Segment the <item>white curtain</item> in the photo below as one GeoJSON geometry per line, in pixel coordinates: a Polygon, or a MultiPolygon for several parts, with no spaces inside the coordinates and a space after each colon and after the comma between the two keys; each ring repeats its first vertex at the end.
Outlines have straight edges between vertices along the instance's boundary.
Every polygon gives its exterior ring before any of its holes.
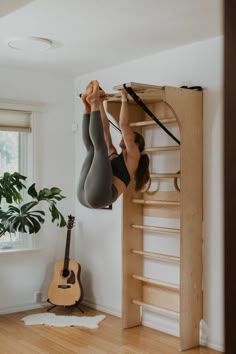
{"type": "Polygon", "coordinates": [[[10,131],[27,132],[31,132],[31,112],[23,111],[0,109],[0,131],[10,131]]]}

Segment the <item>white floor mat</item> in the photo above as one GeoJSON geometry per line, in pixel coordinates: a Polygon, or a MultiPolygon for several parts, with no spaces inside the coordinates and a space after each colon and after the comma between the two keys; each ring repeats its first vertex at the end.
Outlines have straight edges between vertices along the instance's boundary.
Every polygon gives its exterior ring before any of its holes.
{"type": "Polygon", "coordinates": [[[50,313],[42,313],[38,314],[35,314],[27,316],[21,319],[24,321],[25,325],[45,325],[58,327],[73,326],[85,327],[86,328],[94,329],[98,328],[99,323],[107,317],[105,315],[89,316],[66,316],[58,315],[50,313]]]}

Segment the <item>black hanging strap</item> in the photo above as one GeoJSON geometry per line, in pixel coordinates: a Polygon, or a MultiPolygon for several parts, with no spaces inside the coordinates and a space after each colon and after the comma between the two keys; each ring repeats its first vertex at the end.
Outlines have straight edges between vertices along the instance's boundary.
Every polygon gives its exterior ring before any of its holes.
{"type": "MultiPolygon", "coordinates": [[[[121,129],[108,119],[109,122],[114,129],[121,133],[121,129]]],[[[99,89],[103,91],[103,90],[99,85],[99,89]]]]}
{"type": "Polygon", "coordinates": [[[182,86],[179,88],[183,88],[197,91],[203,91],[203,90],[202,86],[194,86],[190,87],[186,86],[182,86]]]}
{"type": "Polygon", "coordinates": [[[121,133],[121,129],[108,119],[109,122],[113,128],[121,133]]]}
{"type": "Polygon", "coordinates": [[[180,141],[163,125],[160,121],[149,109],[131,87],[127,87],[126,84],[123,84],[123,86],[127,92],[142,109],[158,124],[172,139],[180,145],[180,141]]]}

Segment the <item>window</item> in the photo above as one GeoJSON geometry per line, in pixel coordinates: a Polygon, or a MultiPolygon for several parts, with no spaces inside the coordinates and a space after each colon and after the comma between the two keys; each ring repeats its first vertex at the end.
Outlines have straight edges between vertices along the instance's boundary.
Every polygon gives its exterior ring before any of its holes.
{"type": "MultiPolygon", "coordinates": [[[[30,112],[26,112],[11,110],[0,110],[0,175],[2,176],[4,172],[18,172],[25,176],[29,177],[30,167],[30,160],[29,162],[31,139],[31,129],[30,112]]],[[[13,235],[7,234],[0,238],[0,248],[11,248],[13,245],[17,247],[25,247],[26,237],[20,234],[13,235]]],[[[1,204],[1,208],[7,208],[7,204],[4,199],[1,204]]]]}
{"type": "Polygon", "coordinates": [[[2,131],[0,131],[0,175],[1,175],[6,171],[12,173],[15,171],[20,171],[19,165],[19,161],[21,157],[19,153],[20,147],[20,133],[16,132],[2,131]]]}

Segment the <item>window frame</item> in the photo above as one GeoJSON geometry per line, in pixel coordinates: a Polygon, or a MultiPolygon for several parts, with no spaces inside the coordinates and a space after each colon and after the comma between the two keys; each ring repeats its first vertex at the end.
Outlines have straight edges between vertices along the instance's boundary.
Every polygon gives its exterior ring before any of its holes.
{"type": "MultiPolygon", "coordinates": [[[[38,170],[39,162],[39,143],[38,145],[39,137],[39,121],[43,112],[47,109],[47,104],[41,102],[23,101],[1,98],[0,99],[0,109],[6,109],[20,111],[26,111],[31,112],[30,116],[31,124],[31,132],[28,133],[27,143],[23,142],[21,149],[23,153],[27,155],[27,158],[20,162],[22,165],[18,167],[23,175],[24,173],[27,177],[27,183],[29,186],[33,183],[39,183],[39,175],[38,170]],[[21,169],[23,166],[23,172],[21,169]]],[[[18,250],[23,249],[33,249],[38,247],[37,240],[32,234],[30,238],[29,235],[20,234],[19,241],[14,241],[11,245],[10,249],[14,249],[18,250]]],[[[5,241],[0,241],[0,253],[6,251],[1,246],[5,241]]]]}
{"type": "MultiPolygon", "coordinates": [[[[32,135],[31,137],[32,132],[23,133],[24,135],[20,134],[23,132],[18,132],[9,130],[5,130],[3,131],[8,131],[12,133],[17,133],[19,134],[18,143],[18,151],[19,159],[18,172],[23,175],[25,176],[29,176],[29,178],[27,178],[27,184],[30,185],[32,180],[30,173],[32,165],[32,161],[29,157],[32,144],[32,135]]],[[[29,247],[29,243],[30,243],[27,239],[26,235],[22,233],[18,233],[18,235],[17,239],[12,241],[10,240],[1,240],[1,237],[0,240],[0,249],[21,248],[25,248],[29,247]]],[[[23,191],[23,197],[27,194],[23,191]]]]}

